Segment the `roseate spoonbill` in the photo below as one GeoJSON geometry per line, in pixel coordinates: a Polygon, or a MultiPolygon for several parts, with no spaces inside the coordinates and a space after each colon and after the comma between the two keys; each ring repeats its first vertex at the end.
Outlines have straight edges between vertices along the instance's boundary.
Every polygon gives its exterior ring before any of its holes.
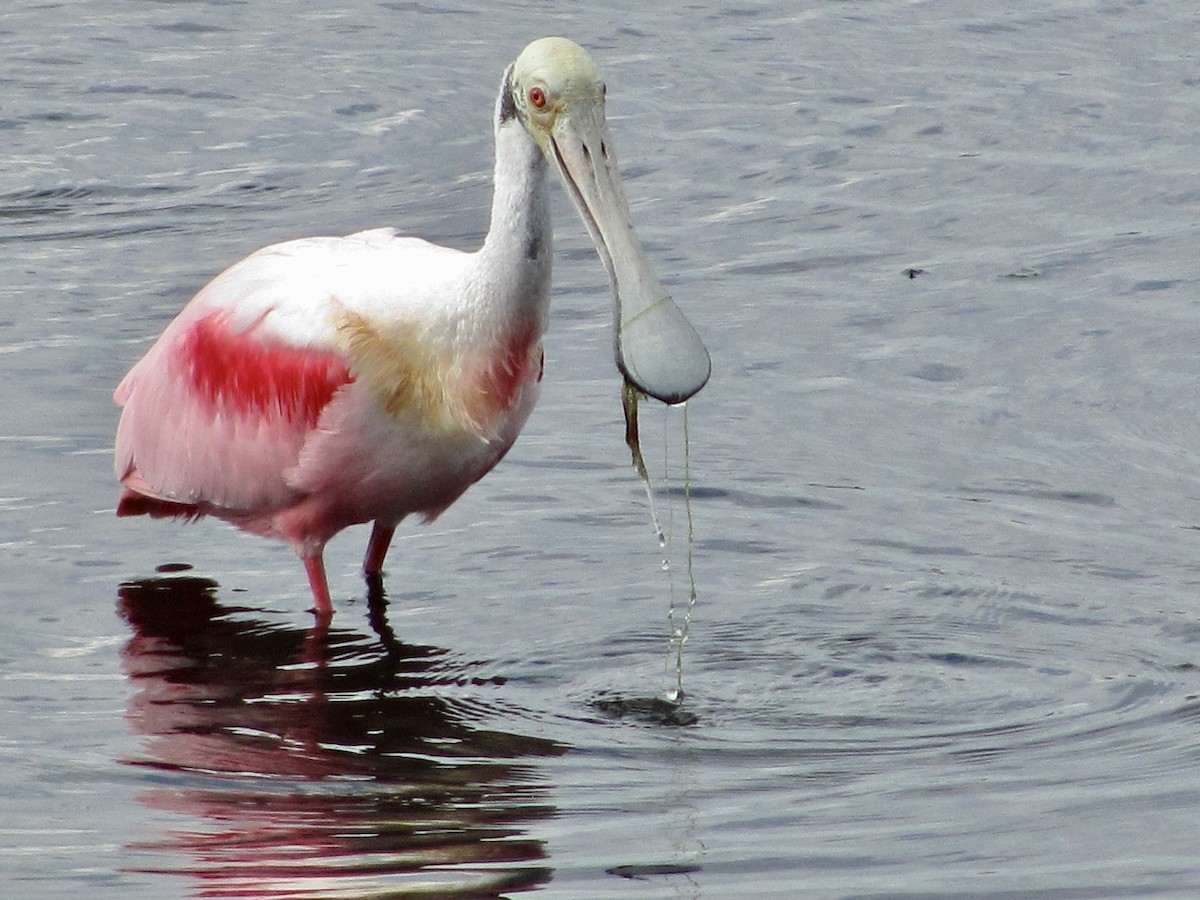
{"type": "Polygon", "coordinates": [[[432,521],[507,453],[528,417],[538,394],[549,305],[552,243],[546,172],[556,172],[596,245],[613,287],[615,362],[632,388],[667,403],[683,402],[702,388],[710,373],[710,358],[701,340],[655,276],[634,231],[604,114],[605,88],[588,53],[566,38],[543,38],[528,45],[505,72],[495,111],[495,168],[490,227],[481,249],[467,254],[383,229],[290,241],[262,248],[216,277],[189,302],[117,387],[114,400],[123,407],[116,437],[115,472],[123,487],[116,514],[191,519],[211,514],[253,533],[286,540],[303,561],[319,616],[332,611],[322,549],[333,535],[352,524],[374,522],[364,561],[365,574],[378,577],[396,525],[410,513],[432,521]]]}

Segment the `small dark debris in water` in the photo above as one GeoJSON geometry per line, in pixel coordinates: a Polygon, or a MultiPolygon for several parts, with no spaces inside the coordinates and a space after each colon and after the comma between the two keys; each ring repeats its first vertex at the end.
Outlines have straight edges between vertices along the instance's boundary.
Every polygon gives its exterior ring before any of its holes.
{"type": "Polygon", "coordinates": [[[835,490],[851,490],[864,491],[865,487],[855,484],[835,484],[831,483],[809,482],[808,487],[835,490]]]}
{"type": "Polygon", "coordinates": [[[155,567],[156,572],[162,574],[169,574],[189,571],[193,569],[192,565],[185,563],[164,563],[155,567]]]}
{"type": "Polygon", "coordinates": [[[640,723],[659,726],[685,727],[697,724],[700,720],[697,715],[684,709],[680,703],[674,702],[664,697],[627,697],[601,696],[591,701],[590,705],[608,717],[615,719],[630,719],[640,723]]]}
{"type": "Polygon", "coordinates": [[[920,275],[926,274],[926,270],[919,268],[911,268],[911,267],[904,270],[904,274],[911,280],[916,278],[920,275]]]}
{"type": "Polygon", "coordinates": [[[658,876],[691,874],[701,871],[702,867],[698,864],[682,863],[667,863],[663,864],[635,864],[616,866],[605,870],[607,874],[634,880],[646,880],[651,877],[658,876]]]}
{"type": "Polygon", "coordinates": [[[1038,270],[1028,267],[1023,267],[1015,271],[1008,273],[1004,277],[1012,279],[1016,279],[1033,278],[1037,277],[1041,274],[1038,270]]]}

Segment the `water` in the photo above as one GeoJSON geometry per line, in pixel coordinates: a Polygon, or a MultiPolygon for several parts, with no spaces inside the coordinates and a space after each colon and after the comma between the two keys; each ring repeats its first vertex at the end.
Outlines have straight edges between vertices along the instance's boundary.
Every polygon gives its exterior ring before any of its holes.
{"type": "MultiPolygon", "coordinates": [[[[1188,2],[610,4],[596,10],[515,2],[487,13],[465,4],[11,3],[0,14],[0,878],[7,897],[514,895],[526,889],[557,897],[1196,897],[1200,779],[1200,430],[1196,417],[1198,11],[1188,2]],[[640,233],[678,302],[708,339],[716,369],[711,383],[689,408],[697,595],[685,657],[683,706],[661,699],[675,682],[666,610],[684,599],[680,436],[667,424],[669,448],[647,446],[673,571],[664,573],[642,488],[622,442],[619,381],[611,363],[605,275],[561,196],[554,318],[542,403],[504,464],[430,528],[402,527],[389,562],[386,604],[355,575],[365,534],[340,537],[329,550],[336,614],[328,633],[313,633],[303,573],[288,551],[211,522],[189,527],[115,519],[109,450],[116,419],[110,390],[203,280],[261,244],[386,224],[471,247],[481,236],[489,198],[490,113],[502,66],[539,34],[567,33],[593,50],[609,80],[609,110],[640,233]]],[[[643,408],[643,436],[662,441],[661,412],[643,408]]]]}

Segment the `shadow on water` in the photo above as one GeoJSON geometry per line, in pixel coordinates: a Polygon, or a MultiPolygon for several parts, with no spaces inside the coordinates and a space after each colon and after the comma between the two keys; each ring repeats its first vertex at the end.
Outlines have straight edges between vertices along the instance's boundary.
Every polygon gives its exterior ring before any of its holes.
{"type": "Polygon", "coordinates": [[[139,800],[148,806],[185,817],[187,823],[129,849],[152,858],[136,871],[184,876],[199,896],[309,897],[398,896],[494,897],[544,884],[551,876],[543,843],[528,836],[525,825],[556,814],[534,760],[566,752],[561,744],[484,727],[498,707],[478,693],[504,681],[480,676],[480,663],[453,659],[446,649],[402,643],[388,627],[383,591],[372,589],[368,615],[374,635],[319,623],[311,629],[269,620],[265,611],[221,605],[211,580],[187,576],[139,580],[120,586],[118,608],[134,632],[122,651],[123,667],[135,691],[129,702],[127,720],[144,741],[139,756],[122,761],[154,772],[139,800]]]}

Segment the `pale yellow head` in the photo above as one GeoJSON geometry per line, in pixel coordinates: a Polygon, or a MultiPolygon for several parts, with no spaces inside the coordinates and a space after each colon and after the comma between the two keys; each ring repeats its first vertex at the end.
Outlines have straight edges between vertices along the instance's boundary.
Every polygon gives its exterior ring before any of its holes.
{"type": "Polygon", "coordinates": [[[534,41],[526,47],[512,65],[509,88],[516,113],[529,132],[543,149],[547,149],[548,140],[560,118],[581,107],[603,106],[605,88],[593,60],[582,47],[566,38],[546,37],[534,41]]]}

